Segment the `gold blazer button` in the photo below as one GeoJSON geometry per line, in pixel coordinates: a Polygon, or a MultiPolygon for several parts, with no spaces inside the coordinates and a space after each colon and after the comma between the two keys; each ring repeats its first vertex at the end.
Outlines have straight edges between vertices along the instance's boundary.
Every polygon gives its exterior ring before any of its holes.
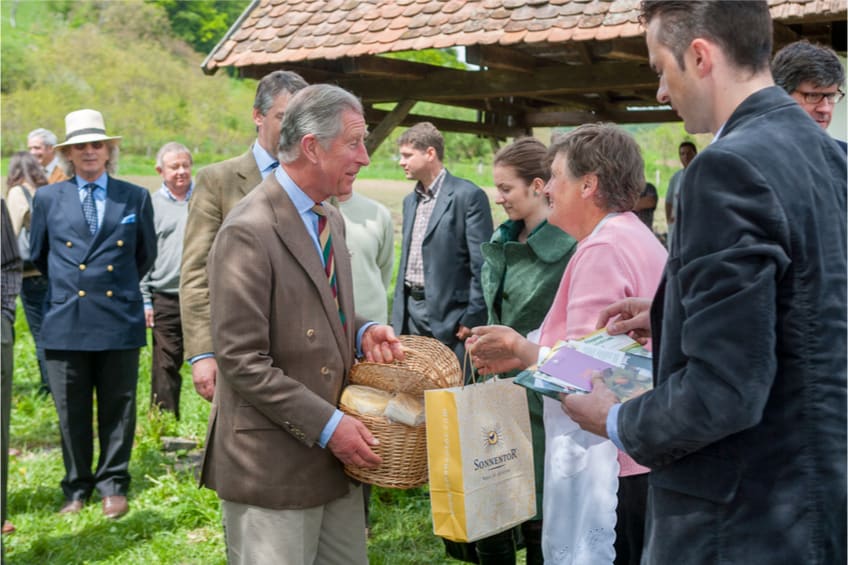
{"type": "Polygon", "coordinates": [[[78,292],[78,296],[80,297],[84,297],[86,294],[87,293],[83,290],[79,290],[78,292]]]}
{"type": "Polygon", "coordinates": [[[71,241],[67,241],[65,245],[67,246],[65,247],[71,248],[73,245],[71,241]]]}
{"type": "Polygon", "coordinates": [[[86,265],[84,264],[80,264],[79,266],[79,270],[84,271],[86,269],[86,265]]]}
{"type": "Polygon", "coordinates": [[[107,271],[112,272],[114,269],[113,265],[107,265],[106,269],[107,271]]]}
{"type": "Polygon", "coordinates": [[[113,291],[109,290],[107,290],[105,294],[106,294],[107,297],[112,297],[113,295],[113,291]]]}
{"type": "Polygon", "coordinates": [[[124,241],[122,240],[117,240],[117,246],[119,247],[123,247],[124,243],[124,241]]]}

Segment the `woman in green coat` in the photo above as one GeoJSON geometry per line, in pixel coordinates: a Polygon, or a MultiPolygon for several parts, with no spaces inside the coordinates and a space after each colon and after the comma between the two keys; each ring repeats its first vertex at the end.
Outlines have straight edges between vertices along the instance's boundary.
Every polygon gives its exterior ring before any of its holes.
{"type": "MultiPolygon", "coordinates": [[[[482,288],[488,311],[488,324],[507,325],[525,336],[540,326],[552,303],[567,263],[575,250],[576,241],[561,230],[547,222],[550,207],[542,189],[551,177],[546,158],[547,150],[544,144],[532,137],[524,137],[501,149],[495,156],[493,175],[497,192],[495,203],[503,207],[509,218],[495,232],[490,242],[483,244],[482,288]]],[[[541,540],[542,524],[542,495],[545,439],[541,395],[527,389],[534,454],[537,512],[533,519],[520,526],[527,550],[526,565],[542,564],[541,540]]],[[[480,565],[514,564],[516,547],[512,530],[477,541],[476,545],[480,565]]],[[[505,374],[500,377],[511,377],[515,374],[505,374]]]]}

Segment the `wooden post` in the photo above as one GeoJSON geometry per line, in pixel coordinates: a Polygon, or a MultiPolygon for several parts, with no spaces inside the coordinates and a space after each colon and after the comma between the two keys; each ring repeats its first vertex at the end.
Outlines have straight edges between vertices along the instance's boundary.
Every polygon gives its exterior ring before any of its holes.
{"type": "Polygon", "coordinates": [[[417,101],[407,98],[398,102],[395,107],[368,135],[365,141],[365,145],[369,155],[374,153],[383,141],[390,135],[394,128],[402,122],[410,112],[417,101]]]}

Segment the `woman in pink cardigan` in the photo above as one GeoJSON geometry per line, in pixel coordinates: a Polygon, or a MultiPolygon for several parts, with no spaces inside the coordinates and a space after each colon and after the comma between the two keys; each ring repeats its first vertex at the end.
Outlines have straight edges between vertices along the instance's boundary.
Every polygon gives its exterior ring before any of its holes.
{"type": "MultiPolygon", "coordinates": [[[[527,338],[504,326],[476,327],[467,343],[475,366],[482,374],[497,373],[533,365],[559,340],[576,339],[594,331],[599,312],[609,304],[626,297],[654,296],[666,259],[666,251],[647,227],[631,211],[644,186],[644,167],[638,145],[630,135],[612,124],[588,124],[573,130],[552,144],[547,155],[552,162],[552,177],[546,189],[552,205],[549,221],[578,240],[578,247],[566,269],[552,305],[538,333],[527,338]]],[[[639,563],[642,545],[648,469],[635,463],[630,457],[617,451],[610,441],[580,430],[563,411],[560,403],[546,397],[545,410],[546,444],[543,548],[546,563],[639,563]]]]}

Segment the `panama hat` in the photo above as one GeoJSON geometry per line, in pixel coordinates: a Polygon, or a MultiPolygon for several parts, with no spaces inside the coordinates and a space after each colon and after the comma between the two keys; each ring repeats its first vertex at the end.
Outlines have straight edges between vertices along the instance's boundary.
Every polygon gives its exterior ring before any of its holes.
{"type": "Polygon", "coordinates": [[[65,118],[66,130],[66,137],[64,142],[56,145],[55,147],[60,147],[89,142],[115,140],[121,139],[121,136],[107,136],[103,116],[99,111],[88,109],[83,109],[68,113],[65,118]]]}

